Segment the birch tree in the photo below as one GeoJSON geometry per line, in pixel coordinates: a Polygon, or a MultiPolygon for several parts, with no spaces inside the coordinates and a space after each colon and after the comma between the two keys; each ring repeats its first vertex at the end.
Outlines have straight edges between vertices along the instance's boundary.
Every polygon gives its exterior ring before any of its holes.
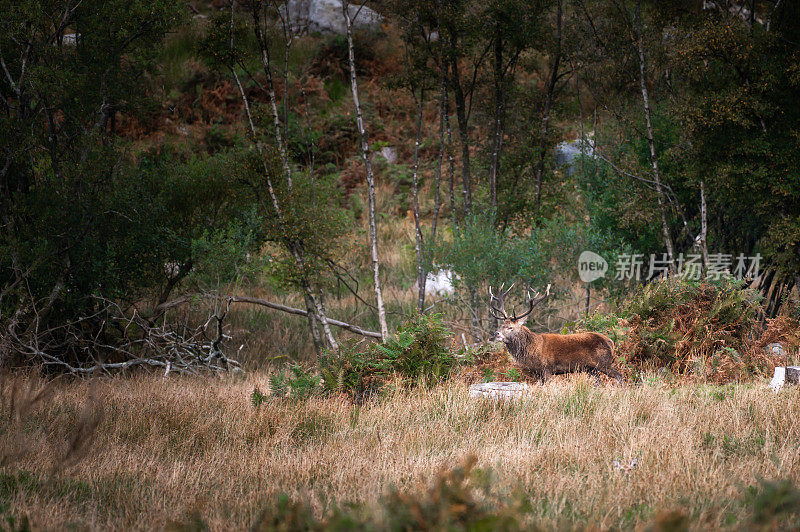
{"type": "MultiPolygon", "coordinates": [[[[607,163],[618,173],[634,179],[655,193],[657,215],[662,239],[666,252],[669,271],[676,272],[675,247],[670,228],[668,209],[670,205],[682,213],[671,189],[664,181],[659,165],[659,156],[653,122],[653,109],[648,83],[648,71],[650,66],[645,48],[645,34],[640,0],[635,0],[632,6],[625,0],[613,0],[610,5],[600,5],[609,10],[598,17],[592,14],[584,0],[579,0],[577,4],[587,23],[589,35],[595,46],[593,53],[609,56],[593,60],[597,63],[615,64],[609,69],[600,68],[602,79],[590,81],[588,85],[596,101],[609,113],[641,137],[647,143],[649,172],[646,177],[635,170],[629,171],[614,163],[598,150],[594,150],[595,155],[607,163]],[[642,116],[645,125],[644,130],[608,101],[628,89],[632,91],[635,86],[638,111],[632,114],[642,116]],[[604,84],[615,88],[611,90],[604,88],[604,84]],[[631,62],[631,68],[624,67],[631,62]],[[601,34],[604,28],[607,35],[601,34]]],[[[689,229],[684,217],[684,229],[689,229]]]]}
{"type": "MultiPolygon", "coordinates": [[[[278,180],[282,177],[290,199],[293,191],[293,176],[284,136],[285,130],[282,125],[276,95],[270,46],[267,29],[272,24],[261,2],[253,2],[251,11],[253,32],[257,43],[262,68],[267,85],[259,87],[266,93],[272,120],[272,132],[282,167],[282,176],[275,175],[264,143],[260,139],[264,136],[254,119],[249,99],[237,71],[241,64],[241,57],[235,48],[235,18],[236,2],[232,1],[231,6],[228,56],[223,60],[233,77],[242,100],[249,130],[260,158],[268,199],[264,199],[264,194],[257,183],[248,182],[265,214],[275,218],[279,227],[281,243],[292,258],[296,267],[298,282],[306,305],[310,328],[316,349],[319,354],[322,343],[316,323],[321,324],[323,332],[332,350],[338,351],[338,343],[330,327],[323,305],[311,281],[312,273],[309,268],[304,243],[291,229],[286,213],[293,214],[294,207],[289,199],[288,205],[284,205],[278,194],[278,180]]],[[[284,68],[288,70],[288,62],[284,62],[284,68]]]]}
{"type": "Polygon", "coordinates": [[[637,52],[639,76],[643,108],[646,126],[646,138],[648,143],[650,162],[652,170],[652,177],[655,187],[663,237],[667,252],[670,270],[674,272],[676,268],[675,261],[675,251],[667,217],[667,201],[662,185],[651,115],[650,99],[647,87],[646,74],[646,64],[643,39],[643,25],[641,13],[641,0],[636,0],[632,23],[633,36],[637,52]]]}
{"type": "MultiPolygon", "coordinates": [[[[415,251],[417,263],[418,300],[417,307],[419,313],[424,313],[425,293],[427,273],[425,266],[425,253],[423,237],[420,221],[419,204],[419,185],[418,181],[419,159],[419,152],[422,130],[422,123],[424,104],[424,88],[421,87],[418,100],[415,93],[414,98],[416,102],[416,115],[415,138],[413,154],[412,185],[413,183],[413,214],[415,229],[415,251]]],[[[411,89],[414,90],[413,84],[411,89]]]]}
{"type": "Polygon", "coordinates": [[[355,58],[353,40],[353,21],[350,13],[349,2],[342,0],[342,8],[346,29],[351,91],[354,106],[356,121],[356,126],[359,133],[361,153],[365,167],[368,193],[368,209],[370,246],[375,296],[381,333],[384,340],[388,337],[388,330],[381,286],[377,239],[376,205],[375,194],[375,181],[371,161],[371,155],[368,142],[367,134],[365,130],[359,96],[355,63],[355,58]]]}

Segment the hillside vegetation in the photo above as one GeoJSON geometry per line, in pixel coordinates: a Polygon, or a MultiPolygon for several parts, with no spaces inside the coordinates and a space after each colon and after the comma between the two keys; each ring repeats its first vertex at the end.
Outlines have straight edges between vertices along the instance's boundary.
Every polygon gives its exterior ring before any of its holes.
{"type": "Polygon", "coordinates": [[[788,298],[797,301],[798,243],[798,70],[794,3],[758,2],[753,13],[701,2],[518,2],[474,3],[381,2],[370,6],[383,16],[381,24],[336,35],[291,30],[278,4],[141,0],[134,3],[62,0],[37,8],[15,1],[2,17],[4,130],[0,184],[4,229],[0,235],[0,322],[5,365],[46,365],[50,371],[95,372],[102,363],[182,368],[186,365],[164,353],[203,354],[202,370],[237,366],[260,367],[274,358],[311,359],[347,340],[350,333],[327,324],[326,316],[386,337],[415,311],[439,313],[465,346],[487,339],[495,324],[488,314],[487,286],[517,281],[525,289],[554,284],[554,295],[534,318],[538,330],[557,330],[597,310],[614,310],[639,285],[667,272],[717,280],[727,272],[763,294],[766,317],[775,318],[788,298]],[[586,284],[575,267],[581,251],[592,251],[608,262],[606,276],[586,284]],[[456,285],[446,294],[421,296],[415,286],[440,268],[452,273],[456,285]],[[232,294],[291,306],[310,319],[240,302],[226,307],[232,294]],[[643,261],[636,279],[621,267],[638,256],[643,261]]]}

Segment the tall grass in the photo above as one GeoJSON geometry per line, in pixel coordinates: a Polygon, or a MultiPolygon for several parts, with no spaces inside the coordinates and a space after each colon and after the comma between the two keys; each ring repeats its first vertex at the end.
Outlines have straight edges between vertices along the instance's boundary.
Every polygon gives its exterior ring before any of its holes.
{"type": "Polygon", "coordinates": [[[55,383],[49,401],[31,407],[22,421],[22,432],[0,434],[3,447],[22,433],[32,451],[0,470],[0,511],[18,521],[27,516],[35,529],[89,528],[130,529],[164,528],[171,523],[203,522],[213,529],[243,529],[257,522],[283,492],[291,503],[308,505],[314,519],[323,519],[334,509],[358,502],[375,520],[388,519],[382,505],[392,493],[425,494],[441,469],[458,466],[468,454],[476,456],[476,466],[491,476],[491,493],[501,498],[521,496],[531,509],[520,516],[527,525],[548,528],[632,528],[677,510],[697,528],[716,528],[772,519],[770,498],[764,500],[762,479],[791,499],[780,479],[796,485],[800,479],[800,389],[789,388],[776,395],[757,385],[665,387],[654,375],[649,386],[597,388],[582,375],[554,379],[545,386],[535,386],[525,402],[498,402],[468,399],[466,385],[452,381],[432,388],[400,389],[386,398],[358,406],[343,398],[311,398],[303,403],[270,397],[255,408],[249,399],[253,388],[269,391],[269,374],[258,373],[245,377],[217,379],[141,377],[55,383]],[[63,449],[52,442],[69,440],[91,389],[102,418],[84,460],[58,472],[52,468],[63,449]],[[612,460],[628,461],[638,457],[638,467],[626,475],[611,468],[612,460]]]}

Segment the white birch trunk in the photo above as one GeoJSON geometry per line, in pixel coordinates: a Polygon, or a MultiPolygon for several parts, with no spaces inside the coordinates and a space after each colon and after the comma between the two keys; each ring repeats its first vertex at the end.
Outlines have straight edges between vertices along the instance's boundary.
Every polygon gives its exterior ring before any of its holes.
{"type": "MultiPolygon", "coordinates": [[[[320,303],[311,289],[308,279],[307,265],[301,251],[295,243],[287,242],[287,247],[297,266],[300,274],[301,286],[305,298],[314,306],[308,310],[316,314],[316,318],[321,323],[332,350],[338,351],[338,344],[331,330],[325,313],[320,303]]],[[[262,49],[262,58],[269,83],[269,94],[272,107],[276,136],[287,180],[287,184],[290,190],[292,186],[291,174],[282,140],[280,124],[272,81],[268,54],[262,49]]],[[[269,166],[263,155],[263,147],[259,141],[256,145],[262,159],[270,197],[282,234],[288,234],[284,217],[272,182],[269,166]]],[[[257,135],[248,100],[240,80],[233,67],[232,71],[244,105],[249,127],[254,136],[257,135]]],[[[231,10],[231,29],[233,26],[233,11],[236,3],[232,3],[231,10]]],[[[233,34],[231,30],[231,47],[233,47],[233,34]]],[[[313,338],[315,335],[314,326],[311,325],[313,338]]],[[[256,29],[259,23],[256,19],[256,29]]]]}
{"type": "Polygon", "coordinates": [[[388,336],[388,329],[381,287],[377,242],[377,233],[375,207],[375,185],[368,143],[363,121],[361,107],[359,101],[352,32],[352,22],[349,11],[349,3],[345,0],[342,3],[343,15],[345,19],[348,48],[348,55],[351,89],[356,116],[356,123],[360,138],[362,157],[365,163],[368,193],[369,227],[373,276],[380,329],[384,341],[388,336]]]}
{"type": "Polygon", "coordinates": [[[415,143],[414,147],[412,180],[413,184],[413,214],[415,226],[415,249],[417,262],[418,294],[418,311],[421,315],[424,311],[425,293],[427,274],[424,267],[423,246],[423,238],[420,224],[418,194],[418,182],[419,150],[422,127],[422,119],[424,100],[424,88],[420,93],[420,98],[417,105],[416,130],[415,143]]]}
{"type": "MultiPolygon", "coordinates": [[[[313,293],[307,279],[307,267],[303,255],[295,245],[289,242],[287,246],[300,272],[301,286],[304,293],[304,297],[312,303],[314,313],[321,324],[332,350],[338,351],[338,345],[331,330],[325,313],[318,300],[313,293]]],[[[287,234],[285,220],[270,175],[270,169],[263,155],[263,147],[259,141],[256,145],[260,155],[261,155],[267,182],[269,195],[282,233],[287,234]]],[[[243,100],[251,132],[256,136],[256,131],[250,110],[249,103],[238,76],[234,70],[233,74],[243,100]]],[[[314,334],[312,325],[312,335],[314,334]]]]}
{"type": "Polygon", "coordinates": [[[664,193],[662,188],[654,137],[654,131],[652,126],[650,101],[646,85],[645,66],[645,59],[643,46],[642,25],[638,2],[637,1],[636,26],[636,43],[639,63],[640,85],[646,124],[646,129],[650,155],[650,159],[656,191],[663,236],[666,248],[671,271],[675,272],[675,259],[674,248],[668,225],[664,193]]]}
{"type": "Polygon", "coordinates": [[[708,272],[709,262],[709,257],[707,241],[707,204],[705,190],[705,182],[702,178],[700,183],[701,203],[701,247],[703,258],[704,267],[708,272]]]}

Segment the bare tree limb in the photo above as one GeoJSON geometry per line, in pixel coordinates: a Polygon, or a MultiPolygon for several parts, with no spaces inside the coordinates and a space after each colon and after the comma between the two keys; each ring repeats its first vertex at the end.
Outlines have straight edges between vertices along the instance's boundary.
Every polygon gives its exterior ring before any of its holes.
{"type": "MultiPolygon", "coordinates": [[[[306,317],[308,316],[308,312],[304,310],[273,302],[264,299],[246,296],[227,296],[222,298],[232,303],[248,303],[263,306],[291,314],[306,317]]],[[[382,339],[380,332],[368,331],[357,326],[328,317],[327,319],[328,323],[362,336],[370,337],[382,339]]],[[[172,308],[203,298],[214,297],[209,295],[197,294],[193,295],[187,295],[165,303],[156,307],[156,312],[160,313],[172,308]]]]}
{"type": "MultiPolygon", "coordinates": [[[[234,303],[247,303],[259,305],[289,313],[307,317],[307,311],[272,302],[262,299],[244,296],[230,296],[229,300],[234,303]]],[[[328,323],[347,330],[354,333],[364,336],[382,339],[381,333],[377,332],[364,330],[357,326],[328,317],[328,323]]]]}

